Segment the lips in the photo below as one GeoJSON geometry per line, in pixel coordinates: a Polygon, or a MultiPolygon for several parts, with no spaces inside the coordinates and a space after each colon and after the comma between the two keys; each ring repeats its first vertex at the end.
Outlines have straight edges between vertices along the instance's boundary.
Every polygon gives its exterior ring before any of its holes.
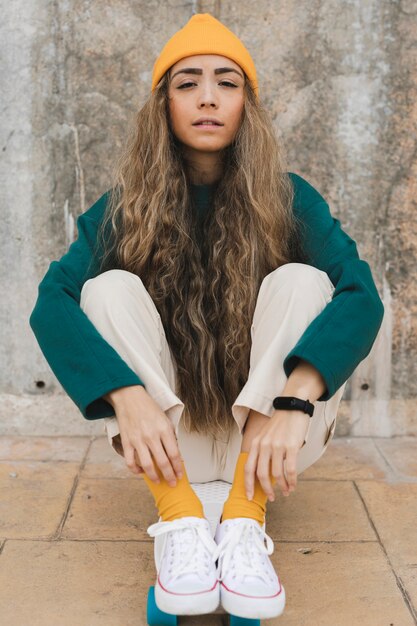
{"type": "Polygon", "coordinates": [[[220,121],[215,118],[199,118],[193,125],[199,126],[200,125],[207,125],[222,126],[224,125],[220,121]]]}

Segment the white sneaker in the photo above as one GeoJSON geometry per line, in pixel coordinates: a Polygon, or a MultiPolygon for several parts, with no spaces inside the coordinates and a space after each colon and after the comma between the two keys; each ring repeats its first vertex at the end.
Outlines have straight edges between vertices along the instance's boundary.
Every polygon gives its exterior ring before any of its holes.
{"type": "Polygon", "coordinates": [[[190,615],[211,613],[218,607],[220,600],[219,583],[217,579],[216,564],[213,556],[217,546],[213,538],[209,523],[205,518],[191,516],[179,518],[171,521],[160,521],[148,527],[147,533],[155,538],[155,560],[157,572],[157,579],[155,585],[155,601],[159,609],[167,613],[179,615],[190,615]],[[157,539],[162,535],[161,540],[157,539]]]}
{"type": "Polygon", "coordinates": [[[228,613],[244,618],[265,619],[278,616],[283,612],[285,605],[285,591],[268,555],[272,554],[274,550],[273,540],[265,533],[265,523],[262,528],[257,521],[250,518],[240,517],[226,520],[218,524],[215,536],[217,547],[214,558],[218,559],[218,578],[221,583],[220,594],[220,600],[223,607],[228,613]],[[263,544],[266,538],[267,547],[263,544]]]}

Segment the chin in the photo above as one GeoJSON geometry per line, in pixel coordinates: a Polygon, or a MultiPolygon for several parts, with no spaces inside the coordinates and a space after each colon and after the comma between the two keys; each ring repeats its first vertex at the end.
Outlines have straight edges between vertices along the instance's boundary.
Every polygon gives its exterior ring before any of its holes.
{"type": "Polygon", "coordinates": [[[212,151],[218,151],[224,149],[230,143],[223,141],[222,142],[210,140],[208,137],[206,141],[203,140],[199,142],[193,142],[192,144],[188,144],[190,148],[197,150],[212,151]]]}

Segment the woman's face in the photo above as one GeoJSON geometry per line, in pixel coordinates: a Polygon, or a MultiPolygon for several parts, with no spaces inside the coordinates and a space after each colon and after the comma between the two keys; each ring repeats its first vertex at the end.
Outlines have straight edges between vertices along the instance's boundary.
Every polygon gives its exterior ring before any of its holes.
{"type": "Polygon", "coordinates": [[[244,101],[244,74],[240,66],[227,57],[213,54],[203,54],[183,58],[170,68],[169,111],[172,131],[179,140],[188,147],[188,155],[192,156],[193,152],[212,153],[219,152],[232,142],[240,125],[244,101]],[[222,125],[207,126],[195,124],[198,118],[212,117],[219,121],[222,125]]]}

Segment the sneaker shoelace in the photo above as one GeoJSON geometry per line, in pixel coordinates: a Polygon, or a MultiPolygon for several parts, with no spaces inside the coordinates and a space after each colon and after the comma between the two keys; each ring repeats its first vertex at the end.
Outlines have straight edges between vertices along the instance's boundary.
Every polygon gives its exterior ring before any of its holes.
{"type": "Polygon", "coordinates": [[[218,560],[217,572],[218,580],[223,580],[231,565],[235,569],[236,575],[243,576],[247,575],[252,576],[258,576],[268,584],[273,580],[268,571],[262,566],[265,565],[263,554],[271,555],[274,550],[274,545],[270,536],[261,528],[256,520],[254,521],[248,518],[248,522],[242,521],[235,525],[231,526],[217,546],[213,558],[218,560]],[[238,562],[237,566],[232,562],[235,558],[238,562]],[[266,540],[266,547],[263,540],[266,540]]]}
{"type": "Polygon", "coordinates": [[[147,530],[148,534],[154,537],[175,531],[170,537],[171,541],[170,547],[171,551],[169,556],[170,562],[169,573],[173,572],[171,568],[176,547],[179,551],[180,565],[171,580],[173,581],[182,574],[196,573],[201,575],[201,561],[195,557],[202,550],[204,545],[211,556],[209,557],[205,549],[203,554],[205,563],[206,573],[209,574],[209,566],[210,560],[214,560],[212,556],[217,546],[217,545],[205,526],[196,520],[189,520],[180,518],[170,521],[165,521],[158,522],[150,526],[147,530]]]}

